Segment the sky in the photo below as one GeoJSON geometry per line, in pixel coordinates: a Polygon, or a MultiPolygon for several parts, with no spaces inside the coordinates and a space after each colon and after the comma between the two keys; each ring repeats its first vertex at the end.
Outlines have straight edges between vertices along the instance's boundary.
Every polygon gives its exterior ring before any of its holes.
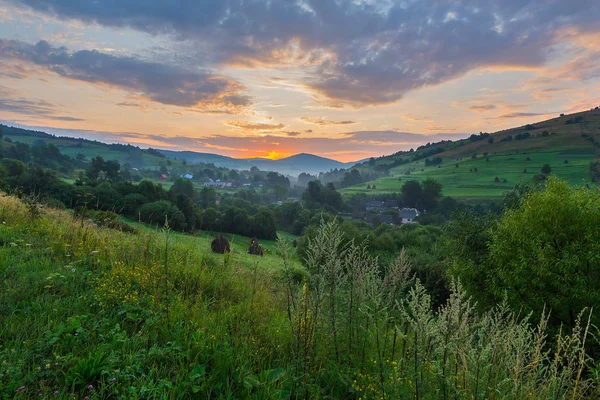
{"type": "Polygon", "coordinates": [[[241,158],[256,157],[279,158],[299,153],[310,153],[347,162],[407,150],[428,142],[465,137],[472,133],[497,131],[600,105],[600,1],[589,0],[277,0],[0,0],[0,121],[13,125],[33,127],[52,133],[157,148],[215,153],[241,158]]]}

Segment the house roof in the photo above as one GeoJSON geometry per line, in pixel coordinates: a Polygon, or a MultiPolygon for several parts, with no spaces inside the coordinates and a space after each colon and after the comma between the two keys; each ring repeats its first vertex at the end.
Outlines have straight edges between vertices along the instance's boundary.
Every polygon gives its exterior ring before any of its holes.
{"type": "Polygon", "coordinates": [[[400,210],[399,215],[400,218],[413,219],[419,216],[419,212],[417,209],[413,208],[404,208],[400,210]]]}
{"type": "Polygon", "coordinates": [[[397,200],[389,200],[385,202],[384,206],[390,208],[396,208],[400,206],[400,202],[397,200]]]}
{"type": "Polygon", "coordinates": [[[382,201],[369,201],[366,203],[366,207],[382,207],[384,206],[384,202],[382,201]]]}

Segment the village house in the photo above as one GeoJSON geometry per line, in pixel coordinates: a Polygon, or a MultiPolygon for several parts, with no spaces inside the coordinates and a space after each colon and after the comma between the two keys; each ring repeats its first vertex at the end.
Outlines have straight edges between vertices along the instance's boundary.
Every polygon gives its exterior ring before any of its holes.
{"type": "Polygon", "coordinates": [[[232,187],[232,183],[230,182],[224,182],[219,179],[218,178],[215,182],[211,179],[209,179],[209,181],[203,183],[204,187],[224,188],[228,188],[232,187]]]}
{"type": "Polygon", "coordinates": [[[404,208],[399,211],[399,212],[398,216],[400,220],[400,223],[404,224],[407,223],[413,223],[415,218],[417,218],[420,214],[418,210],[414,208],[404,208]]]}

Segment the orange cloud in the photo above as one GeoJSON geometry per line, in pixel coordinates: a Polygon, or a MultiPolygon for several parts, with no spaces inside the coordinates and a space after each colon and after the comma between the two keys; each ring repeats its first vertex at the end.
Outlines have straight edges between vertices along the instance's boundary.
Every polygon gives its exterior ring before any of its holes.
{"type": "Polygon", "coordinates": [[[225,121],[225,125],[245,130],[256,131],[274,131],[282,129],[286,126],[282,124],[277,124],[257,123],[246,121],[225,121]]]}
{"type": "Polygon", "coordinates": [[[317,118],[301,117],[300,120],[307,123],[323,126],[332,125],[347,125],[354,124],[357,122],[348,120],[342,121],[336,121],[328,120],[323,118],[319,119],[317,118]]]}

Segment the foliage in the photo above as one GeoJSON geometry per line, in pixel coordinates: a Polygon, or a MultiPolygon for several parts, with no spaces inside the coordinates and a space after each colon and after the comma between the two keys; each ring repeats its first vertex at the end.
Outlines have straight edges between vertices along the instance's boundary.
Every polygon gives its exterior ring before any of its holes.
{"type": "Polygon", "coordinates": [[[501,300],[505,296],[510,306],[534,312],[537,317],[545,310],[551,310],[550,321],[554,327],[562,323],[572,327],[581,308],[600,302],[599,270],[595,268],[600,252],[600,247],[596,238],[600,233],[600,204],[596,192],[585,188],[575,189],[554,177],[550,177],[543,189],[524,191],[517,197],[509,198],[505,212],[497,222],[489,218],[477,218],[465,215],[458,217],[452,225],[453,246],[451,250],[457,261],[452,273],[461,277],[470,292],[489,304],[501,300]]]}
{"type": "Polygon", "coordinates": [[[43,208],[35,220],[30,217],[30,207],[11,197],[0,199],[0,273],[5,278],[0,296],[0,396],[4,398],[189,398],[384,398],[456,399],[553,398],[598,398],[596,366],[585,352],[585,342],[595,339],[587,323],[588,313],[579,314],[575,324],[553,338],[548,338],[543,317],[537,325],[512,313],[504,303],[480,315],[459,284],[452,284],[448,301],[434,312],[432,298],[413,276],[410,257],[405,253],[387,265],[370,256],[360,243],[345,243],[335,222],[321,226],[308,246],[307,271],[292,263],[291,247],[283,240],[278,247],[280,268],[269,272],[254,263],[239,263],[234,255],[211,255],[207,246],[200,248],[196,238],[169,232],[145,230],[135,236],[76,221],[65,212],[43,208]]]}

